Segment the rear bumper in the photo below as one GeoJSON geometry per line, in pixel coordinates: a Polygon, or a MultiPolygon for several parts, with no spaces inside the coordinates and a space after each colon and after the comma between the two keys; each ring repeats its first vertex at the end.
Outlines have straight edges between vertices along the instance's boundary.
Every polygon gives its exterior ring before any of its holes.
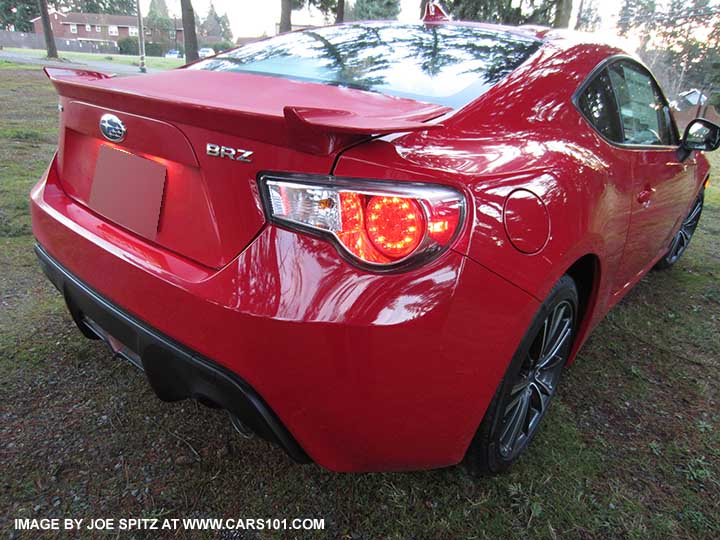
{"type": "Polygon", "coordinates": [[[114,226],[69,198],[58,184],[52,165],[32,193],[33,233],[49,259],[64,270],[62,286],[70,290],[69,303],[87,302],[97,324],[109,316],[119,328],[107,330],[140,354],[151,383],[164,399],[217,392],[212,386],[230,379],[236,395],[244,395],[255,409],[261,431],[288,449],[292,440],[315,462],[334,471],[402,470],[441,467],[461,461],[514,351],[538,306],[532,296],[452,250],[422,268],[395,274],[369,274],[346,263],[329,243],[268,225],[234,261],[219,270],[203,267],[114,226]],[[206,366],[196,385],[185,373],[188,364],[206,366]],[[129,321],[134,321],[128,338],[121,337],[129,321]],[[169,389],[162,385],[164,378],[177,379],[169,389]]]}
{"type": "Polygon", "coordinates": [[[201,356],[148,326],[103,297],[65,269],[40,246],[36,244],[35,251],[43,271],[48,278],[63,295],[71,315],[83,333],[90,337],[118,340],[124,346],[119,353],[143,369],[155,393],[165,401],[175,401],[191,398],[206,400],[234,414],[261,437],[280,446],[295,462],[306,463],[311,460],[258,394],[244,381],[234,373],[201,356]]]}

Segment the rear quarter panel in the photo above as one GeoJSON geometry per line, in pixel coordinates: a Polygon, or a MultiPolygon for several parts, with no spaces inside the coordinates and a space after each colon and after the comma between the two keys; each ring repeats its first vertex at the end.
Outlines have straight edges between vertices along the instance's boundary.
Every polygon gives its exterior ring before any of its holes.
{"type": "MultiPolygon", "coordinates": [[[[575,261],[588,254],[598,258],[600,269],[591,319],[598,321],[607,309],[613,275],[620,264],[629,221],[632,184],[629,165],[624,163],[615,150],[591,129],[571,102],[573,93],[597,64],[607,57],[622,51],[605,46],[554,43],[545,46],[528,62],[478,100],[443,121],[445,129],[373,141],[342,154],[335,171],[337,175],[433,182],[454,185],[466,194],[470,208],[468,224],[454,248],[542,301],[556,282],[575,261]],[[507,197],[519,188],[530,190],[542,200],[549,216],[550,232],[544,248],[533,254],[521,253],[509,240],[504,221],[504,208],[507,197]]],[[[528,229],[542,224],[527,222],[528,229]]]]}

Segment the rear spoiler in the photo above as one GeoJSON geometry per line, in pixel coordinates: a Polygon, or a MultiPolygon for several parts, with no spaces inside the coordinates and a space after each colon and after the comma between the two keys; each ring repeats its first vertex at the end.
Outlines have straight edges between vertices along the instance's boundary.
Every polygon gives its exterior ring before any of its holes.
{"type": "MultiPolygon", "coordinates": [[[[61,96],[172,122],[194,125],[275,144],[281,144],[303,152],[319,155],[328,155],[348,146],[377,135],[428,130],[442,128],[442,124],[428,122],[452,110],[448,107],[350,89],[329,89],[323,85],[318,85],[325,92],[341,92],[342,102],[347,104],[348,109],[343,109],[290,105],[276,107],[259,96],[262,106],[259,113],[250,107],[243,109],[223,101],[222,93],[228,90],[220,87],[212,103],[206,103],[175,91],[179,85],[173,86],[171,77],[189,79],[182,81],[182,89],[192,86],[195,79],[199,85],[206,82],[196,78],[213,72],[178,70],[165,74],[165,79],[151,76],[114,78],[107,74],[86,70],[46,67],[44,71],[61,96]],[[357,105],[347,98],[349,94],[356,98],[357,105]]],[[[246,75],[260,85],[266,85],[270,79],[275,86],[306,84],[283,79],[246,75]]],[[[287,95],[302,94],[289,87],[287,95]]]]}

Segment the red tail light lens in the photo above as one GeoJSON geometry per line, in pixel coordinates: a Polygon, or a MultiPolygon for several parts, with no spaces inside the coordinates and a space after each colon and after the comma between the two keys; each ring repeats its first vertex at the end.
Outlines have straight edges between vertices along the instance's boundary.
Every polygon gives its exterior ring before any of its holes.
{"type": "Polygon", "coordinates": [[[369,237],[374,246],[387,257],[393,259],[403,258],[411,254],[418,246],[426,233],[426,227],[423,212],[418,203],[411,199],[394,196],[374,196],[367,202],[366,213],[366,229],[369,237]]]}
{"type": "Polygon", "coordinates": [[[460,193],[448,187],[424,184],[393,184],[377,181],[330,178],[287,178],[267,175],[260,179],[266,210],[271,220],[295,228],[324,235],[334,240],[344,252],[363,265],[381,268],[395,267],[414,261],[424,260],[440,252],[449,245],[456,235],[464,214],[464,199],[460,193]]]}

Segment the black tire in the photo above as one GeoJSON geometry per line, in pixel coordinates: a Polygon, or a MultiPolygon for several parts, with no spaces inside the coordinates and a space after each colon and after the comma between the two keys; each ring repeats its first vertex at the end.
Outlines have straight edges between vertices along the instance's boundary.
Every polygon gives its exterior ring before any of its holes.
{"type": "Polygon", "coordinates": [[[654,267],[657,270],[662,270],[670,268],[680,259],[687,249],[694,233],[698,225],[702,212],[704,201],[704,188],[699,194],[692,206],[688,214],[683,221],[679,230],[672,240],[667,253],[658,261],[654,267]]]}
{"type": "Polygon", "coordinates": [[[489,475],[504,472],[517,460],[537,433],[540,424],[557,389],[561,373],[566,363],[577,331],[578,321],[578,292],[572,277],[565,275],[555,285],[539,309],[521,342],[504,376],[466,453],[464,463],[472,475],[489,475]],[[557,343],[552,340],[562,338],[556,354],[549,354],[557,343]],[[551,328],[555,316],[559,317],[558,328],[551,328]],[[517,431],[517,437],[509,448],[510,439],[517,431]],[[566,331],[570,333],[563,339],[561,334],[566,331]],[[544,360],[546,365],[545,371],[540,367],[544,360]]]}

